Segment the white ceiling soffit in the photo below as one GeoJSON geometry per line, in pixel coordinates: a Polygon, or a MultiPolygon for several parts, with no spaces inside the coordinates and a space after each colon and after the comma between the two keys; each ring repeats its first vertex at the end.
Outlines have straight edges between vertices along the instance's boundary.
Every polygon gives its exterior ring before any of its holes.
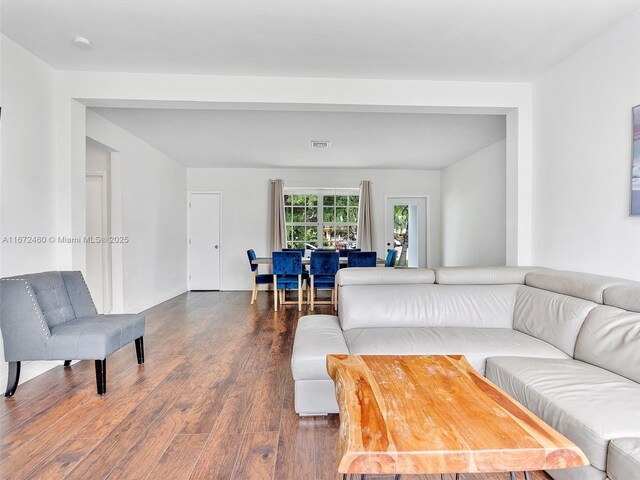
{"type": "Polygon", "coordinates": [[[3,33],[57,69],[72,70],[239,75],[499,81],[529,81],[558,63],[640,6],[640,0],[547,0],[315,1],[292,1],[88,0],[2,0],[1,28],[3,33]],[[79,48],[71,41],[77,36],[87,37],[92,48],[79,48]]]}
{"type": "Polygon", "coordinates": [[[290,168],[319,168],[440,169],[505,137],[505,115],[467,115],[400,113],[274,111],[179,109],[90,108],[100,115],[118,125],[187,167],[290,168]],[[330,148],[314,149],[309,146],[312,140],[330,141],[330,148]]]}

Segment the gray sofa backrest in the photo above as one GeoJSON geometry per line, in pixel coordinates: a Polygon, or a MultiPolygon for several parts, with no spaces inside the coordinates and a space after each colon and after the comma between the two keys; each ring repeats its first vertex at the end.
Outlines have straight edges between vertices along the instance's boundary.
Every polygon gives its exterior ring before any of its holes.
{"type": "Polygon", "coordinates": [[[76,318],[64,281],[60,272],[48,272],[26,275],[22,277],[30,283],[40,308],[49,327],[51,328],[76,318]]]}
{"type": "Polygon", "coordinates": [[[577,272],[561,271],[547,269],[530,272],[526,275],[525,284],[532,287],[579,298],[602,304],[604,303],[604,292],[607,288],[624,283],[628,283],[630,281],[611,277],[590,274],[577,272]]]}
{"type": "Polygon", "coordinates": [[[611,286],[605,289],[604,294],[604,304],[626,310],[636,312],[640,312],[640,283],[636,282],[628,282],[628,283],[611,286]]]}
{"type": "Polygon", "coordinates": [[[578,336],[575,351],[575,359],[595,365],[640,383],[640,313],[632,312],[609,306],[599,306],[590,312],[578,336]]]}
{"type": "Polygon", "coordinates": [[[435,274],[433,270],[427,269],[401,269],[387,268],[353,267],[339,270],[336,275],[336,281],[340,286],[355,285],[373,285],[382,284],[387,285],[420,284],[433,284],[435,281],[435,274]]]}
{"type": "Polygon", "coordinates": [[[492,328],[512,328],[517,285],[451,285],[417,284],[396,285],[379,284],[375,285],[347,285],[339,287],[339,317],[343,331],[358,328],[385,327],[469,327],[492,328]]]}
{"type": "Polygon", "coordinates": [[[49,328],[52,328],[73,319],[97,315],[97,311],[93,302],[85,281],[80,271],[53,271],[40,273],[22,275],[8,278],[10,280],[23,280],[28,284],[35,297],[43,317],[49,328]]]}
{"type": "Polygon", "coordinates": [[[487,285],[510,284],[524,284],[526,274],[544,269],[537,267],[517,267],[498,266],[494,267],[443,267],[436,270],[436,283],[444,285],[487,285]]]}
{"type": "Polygon", "coordinates": [[[513,317],[513,328],[517,330],[542,340],[555,346],[569,355],[573,357],[577,337],[589,312],[595,308],[597,304],[583,299],[526,286],[518,286],[513,317]]]}

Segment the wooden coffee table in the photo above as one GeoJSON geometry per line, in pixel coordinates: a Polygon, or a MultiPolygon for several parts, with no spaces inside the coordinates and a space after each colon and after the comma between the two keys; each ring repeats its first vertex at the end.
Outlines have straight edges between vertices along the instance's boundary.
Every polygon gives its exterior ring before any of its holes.
{"type": "Polygon", "coordinates": [[[338,470],[345,479],[348,474],[401,474],[430,474],[529,471],[578,467],[590,464],[580,449],[474,370],[462,355],[433,356],[327,355],[327,369],[336,386],[336,394],[340,410],[340,461],[338,470]]]}

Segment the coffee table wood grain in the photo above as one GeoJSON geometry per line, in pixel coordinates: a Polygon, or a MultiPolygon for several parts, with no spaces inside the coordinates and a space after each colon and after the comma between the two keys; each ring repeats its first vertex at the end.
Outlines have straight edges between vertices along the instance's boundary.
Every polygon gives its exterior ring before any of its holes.
{"type": "Polygon", "coordinates": [[[336,394],[340,410],[340,447],[341,458],[338,468],[339,473],[382,474],[430,474],[527,471],[577,467],[590,464],[580,449],[474,370],[462,355],[433,356],[347,355],[327,355],[327,366],[329,374],[336,384],[336,394]]]}

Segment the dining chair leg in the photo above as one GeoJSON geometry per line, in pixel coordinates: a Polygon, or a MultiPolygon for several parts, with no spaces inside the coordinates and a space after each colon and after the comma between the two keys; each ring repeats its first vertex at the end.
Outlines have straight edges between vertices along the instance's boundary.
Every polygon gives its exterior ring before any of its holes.
{"type": "Polygon", "coordinates": [[[303,310],[302,309],[302,275],[298,275],[298,303],[299,311],[303,310]]]}
{"type": "Polygon", "coordinates": [[[314,288],[314,275],[310,275],[310,307],[311,311],[314,311],[314,299],[315,295],[314,288]]]}
{"type": "Polygon", "coordinates": [[[273,293],[274,301],[274,311],[277,312],[278,310],[278,297],[279,291],[277,288],[277,276],[275,275],[273,276],[274,282],[274,289],[273,293]]]}
{"type": "Polygon", "coordinates": [[[254,275],[254,282],[251,300],[251,304],[253,305],[257,297],[257,293],[258,285],[256,281],[256,277],[254,275]]]}

